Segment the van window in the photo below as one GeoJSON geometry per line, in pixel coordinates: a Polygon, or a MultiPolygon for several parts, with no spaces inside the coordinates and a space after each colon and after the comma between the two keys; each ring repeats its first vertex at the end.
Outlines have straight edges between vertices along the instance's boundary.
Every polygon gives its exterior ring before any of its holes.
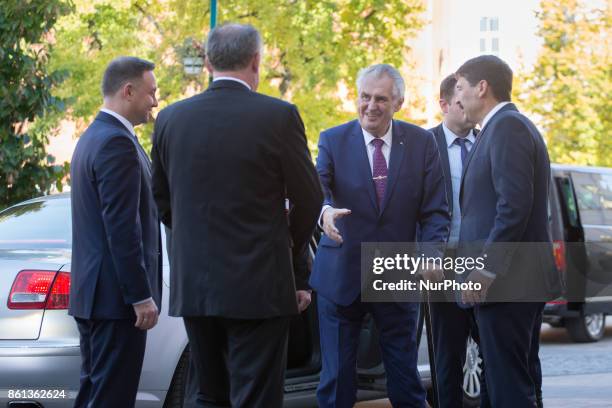
{"type": "Polygon", "coordinates": [[[572,190],[571,184],[569,178],[565,177],[556,178],[559,191],[561,195],[561,199],[567,211],[568,222],[570,226],[575,227],[579,227],[578,220],[578,216],[577,207],[572,190]]]}
{"type": "Polygon", "coordinates": [[[595,173],[588,173],[572,172],[572,179],[573,179],[581,217],[583,224],[602,225],[612,225],[612,175],[595,173]]]}

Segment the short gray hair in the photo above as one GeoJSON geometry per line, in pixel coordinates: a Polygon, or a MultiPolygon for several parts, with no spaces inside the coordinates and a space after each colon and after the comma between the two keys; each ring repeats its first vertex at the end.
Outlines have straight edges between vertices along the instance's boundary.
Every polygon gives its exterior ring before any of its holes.
{"type": "Polygon", "coordinates": [[[397,69],[388,64],[376,64],[362,69],[359,71],[356,83],[358,91],[359,93],[366,77],[373,76],[379,78],[386,75],[393,80],[394,88],[394,96],[404,99],[405,83],[401,75],[397,69]]]}
{"type": "Polygon", "coordinates": [[[154,63],[136,57],[128,56],[121,56],[111,61],[105,70],[101,87],[103,96],[112,96],[127,82],[142,78],[143,74],[148,71],[153,71],[155,67],[154,63]]]}
{"type": "Polygon", "coordinates": [[[261,37],[258,31],[252,26],[233,23],[228,23],[216,27],[211,31],[206,44],[206,54],[209,62],[216,71],[231,71],[243,69],[247,66],[255,54],[261,51],[262,44],[261,37]]]}

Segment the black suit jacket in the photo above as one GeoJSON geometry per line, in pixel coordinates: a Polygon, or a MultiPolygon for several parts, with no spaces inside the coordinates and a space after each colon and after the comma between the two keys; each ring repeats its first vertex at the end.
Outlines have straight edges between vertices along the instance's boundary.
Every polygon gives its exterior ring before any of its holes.
{"type": "Polygon", "coordinates": [[[460,193],[460,203],[462,214],[460,234],[460,247],[474,249],[488,256],[486,267],[497,276],[489,292],[489,299],[521,300],[546,300],[559,292],[559,282],[555,271],[548,215],[548,204],[550,173],[550,163],[545,143],[534,124],[517,110],[514,104],[508,104],[496,113],[483,128],[464,167],[460,193]],[[521,245],[521,243],[539,243],[534,245],[521,245]],[[506,243],[502,248],[499,243],[506,243]]]}
{"type": "Polygon", "coordinates": [[[155,127],[152,155],[153,163],[154,194],[163,222],[172,229],[170,314],[176,316],[217,316],[231,318],[263,318],[297,314],[295,290],[307,288],[308,271],[303,268],[294,276],[293,259],[302,257],[314,229],[323,199],[318,177],[308,150],[303,125],[296,107],[280,100],[259,94],[232,80],[216,81],[203,93],[171,105],[159,113],[155,127]],[[293,206],[288,217],[285,211],[286,196],[293,206]]]}
{"type": "Polygon", "coordinates": [[[69,313],[75,317],[97,319],[134,318],[133,303],[152,297],[160,310],[162,281],[159,221],[151,189],[151,171],[149,159],[135,137],[112,115],[100,112],[78,142],[71,161],[71,197],[73,238],[72,249],[70,306],[69,313]]]}

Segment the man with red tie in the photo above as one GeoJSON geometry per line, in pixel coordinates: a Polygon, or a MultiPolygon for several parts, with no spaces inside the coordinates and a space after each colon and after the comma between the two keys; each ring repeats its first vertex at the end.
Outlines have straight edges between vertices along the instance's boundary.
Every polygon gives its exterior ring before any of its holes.
{"type": "Polygon", "coordinates": [[[361,301],[361,244],[367,242],[413,242],[418,227],[422,241],[439,243],[446,242],[450,222],[443,175],[439,154],[432,134],[414,125],[392,119],[402,106],[405,84],[399,72],[390,65],[379,64],[363,69],[357,78],[359,119],[325,131],[320,134],[317,168],[324,191],[324,199],[320,223],[324,231],[316,256],[310,284],[317,291],[321,347],[323,364],[317,396],[320,407],[353,407],[357,391],[356,372],[357,352],[362,322],[366,314],[371,314],[379,332],[382,357],[386,369],[388,395],[394,407],[425,407],[425,391],[421,384],[417,368],[416,330],[418,313],[418,302],[392,302],[370,303],[361,301]]]}

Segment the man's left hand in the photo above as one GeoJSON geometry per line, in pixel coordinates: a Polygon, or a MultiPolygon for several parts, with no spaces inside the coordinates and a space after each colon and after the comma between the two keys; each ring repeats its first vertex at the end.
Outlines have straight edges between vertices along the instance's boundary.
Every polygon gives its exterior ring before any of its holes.
{"type": "Polygon", "coordinates": [[[478,283],[482,286],[480,290],[468,290],[462,291],[462,302],[469,304],[475,304],[484,302],[486,298],[489,289],[495,278],[489,277],[482,273],[478,270],[473,270],[467,278],[466,283],[472,282],[472,286],[478,283]]]}
{"type": "Polygon", "coordinates": [[[296,298],[298,305],[298,309],[300,313],[304,311],[308,307],[311,302],[311,291],[307,290],[297,290],[296,293],[296,298]]]}

